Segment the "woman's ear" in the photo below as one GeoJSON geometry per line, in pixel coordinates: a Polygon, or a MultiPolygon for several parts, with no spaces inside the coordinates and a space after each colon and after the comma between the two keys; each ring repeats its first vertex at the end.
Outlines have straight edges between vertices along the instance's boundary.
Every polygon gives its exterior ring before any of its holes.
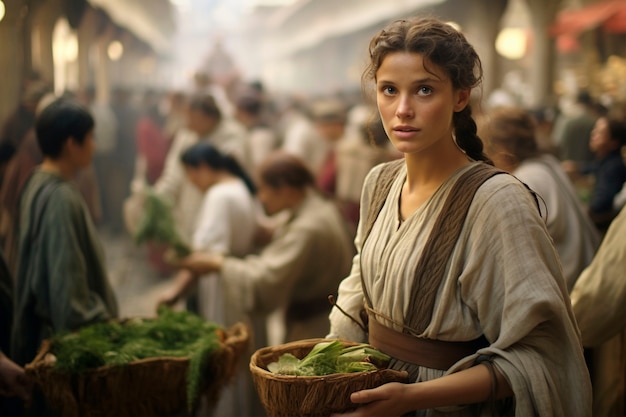
{"type": "Polygon", "coordinates": [[[454,110],[455,112],[459,112],[463,110],[467,105],[468,104],[470,99],[471,89],[460,89],[456,91],[455,95],[455,99],[456,101],[454,106],[454,110]]]}

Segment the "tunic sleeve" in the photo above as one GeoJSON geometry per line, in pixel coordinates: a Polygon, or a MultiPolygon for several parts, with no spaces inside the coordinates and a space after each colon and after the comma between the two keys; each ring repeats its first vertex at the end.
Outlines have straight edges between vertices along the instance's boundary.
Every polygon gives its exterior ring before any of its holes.
{"type": "Polygon", "coordinates": [[[283,235],[276,238],[264,248],[260,255],[250,255],[243,259],[229,257],[225,258],[221,271],[222,280],[226,290],[240,302],[246,311],[254,311],[269,312],[285,304],[288,300],[292,289],[306,267],[309,263],[307,257],[313,255],[311,248],[311,240],[307,230],[292,228],[283,235]]]}
{"type": "Polygon", "coordinates": [[[479,204],[473,205],[469,220],[473,222],[463,256],[466,265],[459,280],[463,300],[474,313],[481,328],[491,345],[478,353],[492,356],[494,363],[510,384],[515,396],[516,415],[535,415],[556,416],[589,415],[591,402],[589,377],[582,354],[582,348],[557,254],[532,200],[521,184],[509,183],[490,187],[487,193],[481,197],[479,204]]]}

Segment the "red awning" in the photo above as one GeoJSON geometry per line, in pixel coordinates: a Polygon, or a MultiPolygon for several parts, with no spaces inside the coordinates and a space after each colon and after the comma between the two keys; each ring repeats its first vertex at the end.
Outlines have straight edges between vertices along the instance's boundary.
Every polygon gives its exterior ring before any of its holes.
{"type": "Polygon", "coordinates": [[[555,23],[551,26],[549,31],[552,36],[570,35],[577,35],[580,33],[600,26],[608,32],[619,33],[626,33],[626,0],[606,0],[590,4],[580,9],[574,9],[564,10],[558,14],[555,23]]]}

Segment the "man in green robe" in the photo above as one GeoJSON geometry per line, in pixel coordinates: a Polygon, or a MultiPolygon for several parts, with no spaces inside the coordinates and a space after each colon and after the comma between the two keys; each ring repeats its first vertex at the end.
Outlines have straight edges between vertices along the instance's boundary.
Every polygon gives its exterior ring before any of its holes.
{"type": "Polygon", "coordinates": [[[36,122],[37,139],[45,159],[28,181],[20,200],[19,233],[19,252],[14,299],[14,322],[11,340],[12,359],[18,364],[23,365],[33,360],[39,348],[41,341],[59,332],[74,331],[83,326],[117,317],[118,309],[115,297],[107,277],[103,253],[98,234],[79,191],[71,181],[77,171],[91,164],[94,148],[93,134],[94,120],[85,108],[66,99],[58,99],[47,107],[39,116],[36,122]]]}

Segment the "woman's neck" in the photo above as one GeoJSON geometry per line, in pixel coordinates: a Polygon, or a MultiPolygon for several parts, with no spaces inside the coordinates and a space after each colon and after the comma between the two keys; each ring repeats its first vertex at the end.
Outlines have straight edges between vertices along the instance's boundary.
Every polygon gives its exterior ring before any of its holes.
{"type": "Polygon", "coordinates": [[[68,180],[72,179],[75,173],[75,170],[73,166],[61,160],[55,160],[46,157],[39,168],[43,172],[49,173],[56,174],[68,180]]]}
{"type": "Polygon", "coordinates": [[[405,155],[405,159],[407,168],[407,176],[406,185],[408,190],[413,190],[426,187],[427,188],[437,187],[441,184],[455,172],[471,162],[465,154],[455,149],[454,151],[446,155],[436,156],[431,155],[425,156],[418,154],[409,154],[405,155]]]}
{"type": "Polygon", "coordinates": [[[216,179],[215,183],[222,183],[234,181],[239,179],[239,177],[227,171],[218,171],[216,174],[216,179]]]}

